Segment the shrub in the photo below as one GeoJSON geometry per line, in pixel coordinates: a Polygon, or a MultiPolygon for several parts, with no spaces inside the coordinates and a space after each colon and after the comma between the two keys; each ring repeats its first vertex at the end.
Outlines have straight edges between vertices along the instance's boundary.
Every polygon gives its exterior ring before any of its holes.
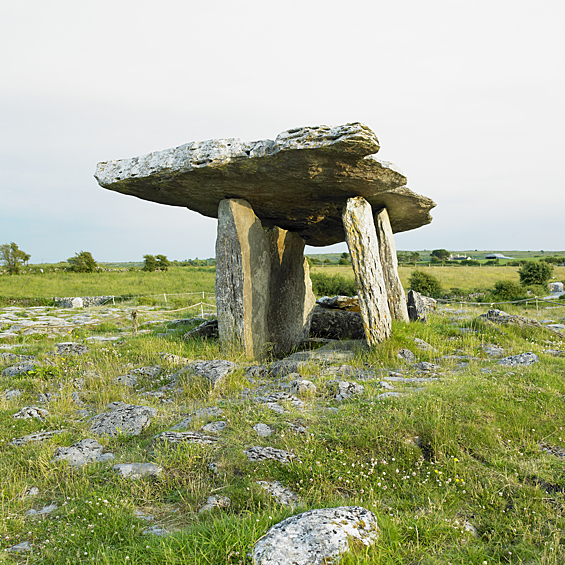
{"type": "Polygon", "coordinates": [[[152,272],[156,271],[157,263],[156,258],[152,255],[147,254],[143,256],[144,260],[144,262],[143,271],[152,272]]]}
{"type": "Polygon", "coordinates": [[[313,273],[311,276],[313,291],[316,296],[331,296],[335,295],[354,296],[356,295],[355,281],[352,279],[343,277],[342,275],[334,275],[332,276],[321,273],[313,273]]]}
{"type": "Polygon", "coordinates": [[[166,271],[170,265],[170,262],[167,257],[161,254],[156,256],[155,257],[156,263],[156,267],[162,271],[166,271]]]}
{"type": "Polygon", "coordinates": [[[410,276],[408,282],[409,288],[424,295],[432,297],[440,297],[442,290],[440,281],[435,277],[423,271],[415,270],[410,276]]]}
{"type": "Polygon", "coordinates": [[[518,271],[518,272],[522,286],[537,285],[547,286],[553,272],[553,265],[545,262],[527,261],[518,271]]]}
{"type": "Polygon", "coordinates": [[[81,251],[80,253],[76,253],[74,258],[73,256],[66,261],[69,263],[71,271],[81,273],[94,272],[97,267],[97,263],[93,258],[90,252],[81,251]]]}
{"type": "Polygon", "coordinates": [[[503,281],[497,281],[491,291],[491,293],[495,300],[506,301],[518,300],[525,297],[525,289],[519,284],[515,282],[505,280],[503,281]]]}

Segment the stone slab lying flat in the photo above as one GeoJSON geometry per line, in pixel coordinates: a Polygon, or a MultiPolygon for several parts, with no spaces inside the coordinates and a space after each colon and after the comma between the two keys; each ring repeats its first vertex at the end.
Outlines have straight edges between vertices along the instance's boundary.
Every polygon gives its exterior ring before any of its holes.
{"type": "Polygon", "coordinates": [[[431,222],[429,211],[436,205],[430,198],[416,194],[406,187],[407,178],[391,163],[377,159],[374,154],[379,150],[379,143],[373,131],[361,122],[333,127],[321,126],[296,128],[281,133],[273,140],[247,142],[233,138],[195,142],[129,159],[114,160],[98,164],[95,175],[101,187],[150,201],[189,208],[206,216],[217,218],[219,201],[229,198],[241,198],[249,202],[264,227],[275,225],[287,230],[296,232],[310,245],[322,246],[344,241],[345,236],[341,220],[342,211],[348,198],[362,195],[376,211],[387,207],[393,232],[407,231],[431,222]]]}

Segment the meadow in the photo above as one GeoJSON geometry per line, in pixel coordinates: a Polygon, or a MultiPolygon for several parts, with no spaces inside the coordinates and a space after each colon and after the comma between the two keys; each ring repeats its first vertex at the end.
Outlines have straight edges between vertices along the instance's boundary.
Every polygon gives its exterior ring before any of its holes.
{"type": "MultiPolygon", "coordinates": [[[[34,356],[37,369],[12,377],[0,374],[0,563],[53,565],[84,564],[196,565],[251,564],[249,552],[270,527],[288,516],[313,508],[360,505],[376,514],[381,534],[373,547],[355,546],[339,562],[344,565],[420,565],[563,564],[565,560],[565,438],[563,408],[565,393],[565,358],[552,356],[547,350],[565,350],[561,336],[542,328],[497,327],[478,317],[488,308],[442,306],[425,324],[394,323],[392,338],[371,350],[350,343],[354,355],[347,365],[367,376],[356,382],[365,386],[361,395],[339,403],[334,397],[335,372],[315,362],[302,366],[300,375],[316,384],[316,392],[299,394],[303,409],[282,401],[285,413],[277,413],[255,398],[269,390],[285,390],[293,377],[253,376],[247,370],[259,362],[246,360],[236,350],[222,350],[217,340],[183,339],[185,331],[196,324],[173,325],[169,322],[188,313],[141,307],[139,320],[148,333],[133,336],[127,307],[85,309],[101,322],[75,327],[58,336],[21,334],[1,342],[2,351],[34,356]],[[89,417],[107,411],[111,402],[153,406],[158,411],[150,426],[137,436],[92,436],[89,417]],[[219,406],[225,413],[217,418],[196,417],[186,429],[196,431],[212,419],[226,422],[217,446],[188,444],[155,448],[152,439],[201,407],[219,406]],[[77,470],[52,458],[56,448],[94,437],[116,458],[107,463],[91,463],[77,470]],[[214,387],[189,371],[190,360],[228,359],[236,363],[235,371],[214,387]],[[111,469],[114,463],[153,462],[163,469],[159,476],[127,481],[111,469]],[[247,461],[243,451],[252,444],[287,450],[297,456],[289,463],[247,461]],[[531,351],[540,357],[534,365],[507,367],[487,355],[485,346],[499,345],[507,356],[531,351]],[[298,507],[285,507],[256,481],[279,481],[299,495],[298,507]],[[410,349],[421,360],[439,365],[432,374],[420,375],[415,366],[396,357],[401,348],[410,349]],[[133,387],[115,381],[138,368],[158,365],[162,368],[158,376],[141,376],[133,387]],[[62,433],[42,442],[13,446],[12,439],[51,429],[62,433]],[[71,340],[89,347],[83,355],[54,355],[55,344],[71,340]],[[50,412],[44,419],[14,419],[15,412],[28,405],[42,406],[50,412]],[[230,497],[230,508],[198,512],[212,493],[230,497]],[[391,373],[408,377],[438,377],[428,382],[391,381],[391,373]],[[260,422],[274,429],[270,437],[260,438],[252,427],[260,422]],[[28,540],[32,550],[16,554],[3,550],[28,540]],[[43,517],[27,513],[55,503],[58,509],[43,517]],[[170,532],[163,537],[142,533],[152,524],[170,532]],[[400,396],[381,397],[386,380],[400,396]],[[51,401],[38,405],[38,394],[52,393],[51,401]],[[21,395],[10,401],[4,392],[17,389],[21,395]],[[423,340],[434,349],[419,349],[414,338],[423,340]],[[118,341],[96,342],[87,338],[116,337],[118,341]],[[163,351],[183,358],[175,361],[162,356],[163,351]]],[[[151,293],[169,278],[171,286],[194,271],[147,274],[145,291],[151,293]]],[[[565,307],[543,304],[538,317],[565,317],[565,307]]],[[[198,271],[193,274],[205,282],[194,290],[213,289],[213,273],[198,271]]],[[[0,310],[20,319],[36,319],[38,310],[0,310]]],[[[107,294],[107,287],[89,287],[89,294],[107,294]]],[[[44,312],[65,317],[74,313],[47,308],[44,312]]],[[[0,355],[0,370],[16,362],[0,355]]],[[[135,280],[139,273],[115,273],[135,280]]],[[[510,268],[494,268],[497,274],[510,272],[510,268]]],[[[467,268],[453,268],[453,273],[464,274],[467,268]]],[[[462,287],[466,281],[456,279],[454,286],[462,287]]],[[[117,275],[96,280],[116,281],[117,275]]]]}

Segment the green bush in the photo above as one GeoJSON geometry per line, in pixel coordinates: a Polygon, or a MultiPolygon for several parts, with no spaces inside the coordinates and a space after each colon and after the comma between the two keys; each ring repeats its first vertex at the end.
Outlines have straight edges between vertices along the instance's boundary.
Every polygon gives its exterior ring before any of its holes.
{"type": "Polygon", "coordinates": [[[409,276],[408,284],[410,289],[430,297],[439,297],[442,292],[441,282],[435,277],[423,271],[416,270],[409,276]]]}
{"type": "Polygon", "coordinates": [[[81,251],[80,253],[76,253],[74,258],[73,256],[66,261],[70,264],[70,269],[72,272],[83,273],[90,273],[95,271],[98,267],[97,263],[92,256],[91,252],[81,251]]]}
{"type": "Polygon", "coordinates": [[[501,281],[497,281],[490,292],[495,300],[504,301],[508,301],[519,300],[525,297],[526,293],[525,289],[518,283],[512,281],[505,280],[501,281]]]}
{"type": "Polygon", "coordinates": [[[337,295],[352,296],[356,296],[356,290],[355,281],[352,279],[343,277],[342,275],[334,275],[332,276],[321,273],[313,273],[311,276],[313,291],[316,296],[332,296],[337,295]]]}
{"type": "Polygon", "coordinates": [[[547,286],[548,283],[553,273],[553,265],[545,262],[527,261],[518,271],[520,282],[522,286],[536,285],[547,286]]]}

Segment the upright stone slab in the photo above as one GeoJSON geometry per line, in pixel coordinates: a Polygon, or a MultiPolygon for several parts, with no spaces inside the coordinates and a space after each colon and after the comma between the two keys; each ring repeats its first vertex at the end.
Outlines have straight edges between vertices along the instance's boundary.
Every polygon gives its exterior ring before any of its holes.
{"type": "Polygon", "coordinates": [[[248,358],[259,358],[270,352],[277,354],[288,351],[309,335],[311,315],[315,302],[310,279],[308,265],[303,255],[305,241],[298,235],[275,226],[265,230],[246,200],[231,199],[220,202],[217,243],[216,248],[216,298],[218,313],[218,328],[220,340],[225,344],[243,348],[248,358]]]}
{"type": "Polygon", "coordinates": [[[393,233],[387,209],[384,208],[375,214],[375,225],[379,247],[379,252],[388,299],[389,308],[393,319],[408,322],[409,319],[405,293],[398,274],[398,264],[396,250],[393,233]]]}
{"type": "Polygon", "coordinates": [[[221,342],[226,346],[242,347],[247,357],[260,357],[264,352],[268,338],[268,329],[267,320],[270,271],[269,246],[260,221],[246,201],[239,199],[227,199],[220,202],[218,212],[218,228],[216,246],[216,273],[215,288],[218,318],[218,329],[221,342]]]}
{"type": "Polygon", "coordinates": [[[381,342],[390,336],[391,328],[391,316],[388,304],[387,291],[380,259],[378,239],[373,218],[372,206],[363,197],[355,197],[348,200],[342,216],[346,239],[352,260],[361,311],[367,344],[371,346],[381,342]]]}
{"type": "Polygon", "coordinates": [[[309,336],[311,318],[315,302],[307,261],[303,254],[305,242],[298,234],[275,227],[268,231],[271,269],[268,321],[269,330],[273,353],[277,355],[286,352],[309,336]]]}

